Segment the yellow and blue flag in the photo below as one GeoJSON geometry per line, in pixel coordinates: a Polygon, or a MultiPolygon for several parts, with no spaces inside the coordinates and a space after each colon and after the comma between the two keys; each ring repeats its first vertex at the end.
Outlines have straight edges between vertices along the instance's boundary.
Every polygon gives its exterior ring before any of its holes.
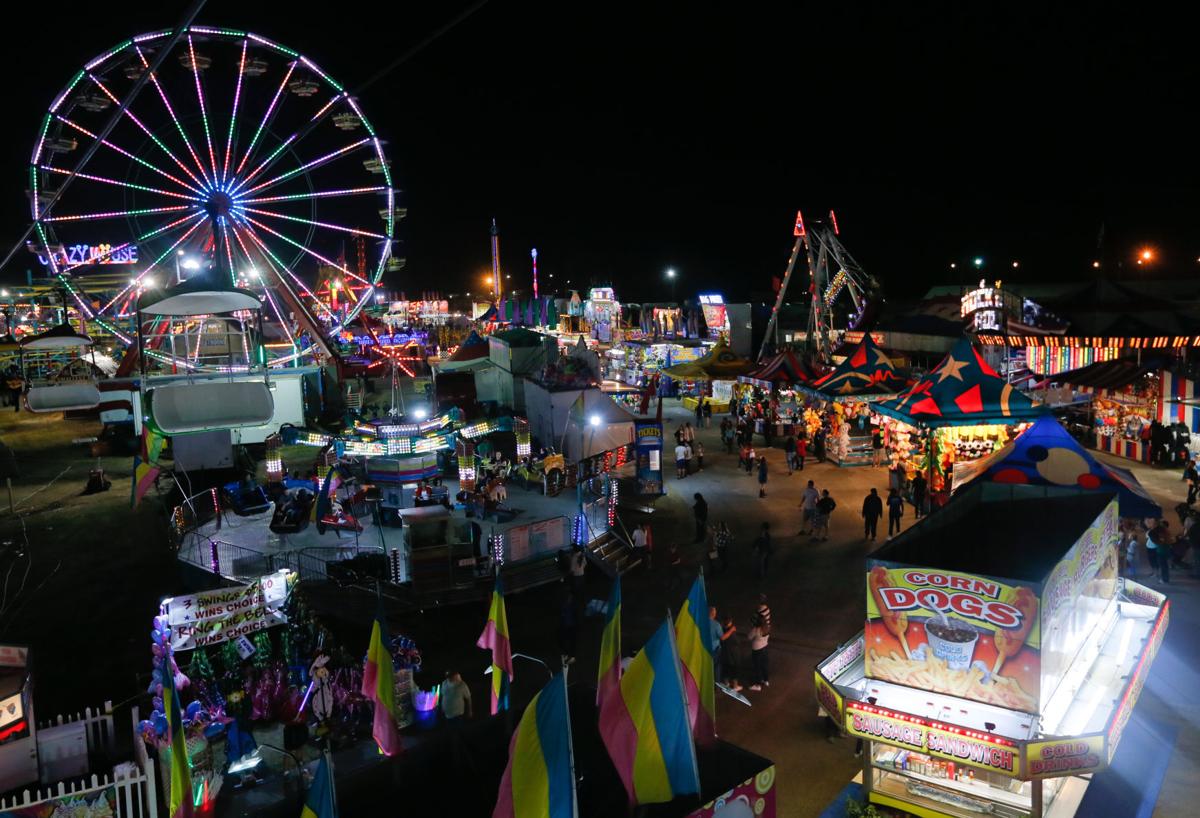
{"type": "Polygon", "coordinates": [[[675,620],[675,634],[682,666],[682,675],[688,703],[688,716],[695,740],[700,746],[710,746],[715,743],[715,661],[711,622],[703,575],[696,578],[686,601],[675,620]]]}
{"type": "Polygon", "coordinates": [[[509,760],[502,777],[493,818],[574,818],[578,815],[573,768],[572,745],[565,671],[556,676],[533,699],[527,707],[510,742],[509,760]]]}
{"type": "Polygon", "coordinates": [[[338,813],[334,793],[332,768],[328,752],[322,754],[312,783],[308,791],[304,806],[301,813],[301,818],[337,818],[338,813]]]}
{"type": "Polygon", "coordinates": [[[620,679],[620,695],[610,697],[601,708],[599,718],[600,733],[616,769],[627,790],[631,805],[667,802],[680,795],[699,793],[700,786],[696,754],[688,719],[687,708],[672,624],[668,618],[635,657],[620,679]]]}
{"type": "Polygon", "coordinates": [[[162,696],[164,713],[167,723],[167,738],[169,745],[169,818],[189,818],[193,815],[194,801],[186,741],[182,719],[182,710],[175,682],[172,659],[169,653],[163,664],[162,682],[163,686],[162,696]]]}
{"type": "Polygon", "coordinates": [[[488,619],[483,632],[477,641],[477,647],[492,650],[491,676],[492,680],[491,699],[491,711],[493,715],[502,710],[507,710],[509,702],[509,686],[513,677],[512,658],[505,604],[501,579],[497,574],[488,619]]]}
{"type": "Polygon", "coordinates": [[[605,623],[602,635],[597,685],[597,708],[602,707],[607,698],[618,694],[621,675],[621,589],[619,575],[613,582],[605,613],[605,623]]]}

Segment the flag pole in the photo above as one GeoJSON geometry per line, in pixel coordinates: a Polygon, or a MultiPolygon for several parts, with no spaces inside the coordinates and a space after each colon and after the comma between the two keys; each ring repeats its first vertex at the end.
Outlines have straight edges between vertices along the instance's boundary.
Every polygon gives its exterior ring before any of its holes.
{"type": "Polygon", "coordinates": [[[563,691],[567,733],[567,747],[572,786],[572,818],[578,818],[578,796],[576,786],[575,762],[573,748],[573,742],[568,695],[567,675],[570,667],[564,664],[561,675],[563,691]]]}
{"type": "Polygon", "coordinates": [[[330,818],[337,818],[338,808],[336,782],[332,758],[332,754],[327,745],[323,750],[323,754],[327,767],[332,802],[334,810],[334,815],[330,818]]]}

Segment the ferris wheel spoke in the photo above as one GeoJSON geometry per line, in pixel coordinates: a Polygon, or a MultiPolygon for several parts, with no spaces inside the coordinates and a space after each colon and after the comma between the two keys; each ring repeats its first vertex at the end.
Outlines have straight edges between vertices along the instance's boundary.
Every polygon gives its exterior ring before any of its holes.
{"type": "Polygon", "coordinates": [[[279,101],[297,64],[293,61],[289,66],[275,93],[246,150],[234,173],[234,177],[240,175],[244,167],[253,154],[263,130],[271,119],[279,101]]]}
{"type": "Polygon", "coordinates": [[[212,140],[200,75],[200,71],[197,65],[193,40],[189,33],[188,40],[188,50],[192,66],[197,96],[210,160],[213,172],[213,185],[217,186],[219,173],[212,140]]]}
{"type": "MultiPolygon", "coordinates": [[[[326,164],[348,153],[371,143],[371,138],[365,138],[328,153],[289,171],[252,187],[237,195],[249,195],[258,191],[268,189],[281,183],[295,176],[326,164]]],[[[243,185],[249,182],[263,167],[263,165],[240,184],[243,185]]]]}
{"type": "Polygon", "coordinates": [[[374,186],[325,191],[317,191],[306,193],[259,197],[238,199],[240,205],[261,204],[347,196],[374,194],[386,192],[388,188],[384,186],[374,186]]]}
{"type": "MultiPolygon", "coordinates": [[[[296,341],[292,333],[288,322],[284,318],[281,311],[272,294],[271,289],[264,280],[261,273],[258,274],[264,294],[280,325],[283,329],[293,347],[297,346],[296,341]]],[[[231,229],[226,233],[232,233],[241,250],[242,254],[251,268],[256,269],[249,251],[242,240],[235,225],[231,225],[231,229]]],[[[266,259],[266,266],[274,271],[273,264],[270,259],[266,259]]],[[[275,278],[279,278],[278,272],[275,278]]],[[[286,285],[280,279],[280,283],[286,285]]]]}
{"type": "Polygon", "coordinates": [[[49,217],[43,218],[42,221],[46,223],[76,221],[91,221],[129,217],[182,211],[195,209],[199,205],[180,205],[167,207],[91,213],[49,217]]]}
{"type": "MultiPolygon", "coordinates": [[[[183,128],[182,124],[156,75],[151,72],[150,80],[155,87],[163,104],[183,142],[189,154],[195,163],[204,181],[205,187],[210,183],[204,165],[183,128]]],[[[143,65],[144,70],[149,71],[149,62],[141,49],[137,47],[136,52],[143,65]]]]}
{"type": "Polygon", "coordinates": [[[370,282],[342,265],[340,265],[308,247],[256,220],[248,216],[241,216],[248,222],[260,228],[295,247],[303,252],[340,271],[347,276],[355,279],[369,286],[370,282]]]}
{"type": "Polygon", "coordinates": [[[38,169],[51,173],[66,175],[97,182],[141,191],[184,200],[199,202],[199,197],[131,183],[109,178],[41,164],[38,169]]]}
{"type": "Polygon", "coordinates": [[[98,312],[107,314],[113,305],[132,289],[140,284],[144,277],[157,267],[166,257],[174,252],[178,246],[190,237],[193,232],[207,222],[201,218],[187,230],[152,262],[137,275],[111,300],[98,312]]]}
{"type": "MultiPolygon", "coordinates": [[[[300,290],[311,299],[336,323],[337,318],[293,272],[274,253],[248,224],[242,223],[241,227],[249,238],[256,244],[271,262],[277,277],[291,293],[296,298],[296,293],[288,284],[280,272],[292,279],[300,290]]],[[[297,303],[302,303],[297,297],[297,303]]]]}
{"type": "MultiPolygon", "coordinates": [[[[202,187],[207,187],[207,180],[203,181],[195,176],[195,174],[126,106],[123,113],[133,122],[165,153],[169,156],[184,173],[198,185],[202,187]]],[[[94,83],[117,105],[121,104],[119,99],[97,78],[93,75],[89,75],[94,83]]],[[[161,96],[178,128],[179,123],[168,103],[155,77],[151,74],[151,79],[159,90],[161,96]]],[[[204,176],[202,164],[200,165],[201,175],[204,176]]],[[[190,152],[191,150],[190,143],[186,143],[190,152]]],[[[191,155],[195,158],[194,150],[191,155]]],[[[182,127],[180,131],[182,136],[182,127]]]]}
{"type": "MultiPolygon", "coordinates": [[[[183,188],[198,194],[202,193],[201,189],[193,186],[140,157],[135,155],[106,139],[99,140],[101,144],[113,150],[129,159],[166,178],[183,188]]],[[[94,140],[97,135],[67,118],[56,114],[56,119],[94,140]]]]}
{"type": "Polygon", "coordinates": [[[243,41],[237,81],[232,110],[230,118],[224,162],[221,177],[222,185],[227,184],[229,177],[229,168],[231,159],[236,120],[238,111],[246,62],[249,39],[247,37],[243,41]]]}
{"type": "Polygon", "coordinates": [[[283,140],[255,170],[242,178],[234,185],[230,192],[235,195],[247,184],[261,173],[275,164],[286,149],[299,143],[326,115],[337,101],[345,97],[345,93],[339,93],[330,99],[302,128],[283,140]]]}
{"type": "Polygon", "coordinates": [[[247,212],[289,221],[351,234],[383,240],[388,239],[385,235],[368,231],[338,225],[320,221],[316,221],[255,208],[242,208],[247,212]]]}

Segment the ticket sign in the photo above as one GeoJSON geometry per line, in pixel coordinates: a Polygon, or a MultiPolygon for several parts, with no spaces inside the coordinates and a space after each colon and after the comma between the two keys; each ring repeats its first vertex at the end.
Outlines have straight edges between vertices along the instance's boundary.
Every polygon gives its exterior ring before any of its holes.
{"type": "Polygon", "coordinates": [[[904,748],[1013,777],[1020,775],[1020,748],[1014,743],[966,730],[958,731],[938,726],[913,717],[901,718],[879,708],[867,708],[851,701],[847,706],[845,721],[846,731],[855,736],[904,748]]]}
{"type": "Polygon", "coordinates": [[[1110,764],[1122,734],[1128,722],[1143,686],[1151,664],[1163,640],[1169,617],[1169,602],[1164,602],[1142,654],[1132,674],[1110,723],[1107,740],[1107,756],[1110,764]]]}
{"type": "Polygon", "coordinates": [[[1031,742],[1026,747],[1026,778],[1036,779],[1097,772],[1107,766],[1103,735],[1090,735],[1077,738],[1068,738],[1031,742]]]}

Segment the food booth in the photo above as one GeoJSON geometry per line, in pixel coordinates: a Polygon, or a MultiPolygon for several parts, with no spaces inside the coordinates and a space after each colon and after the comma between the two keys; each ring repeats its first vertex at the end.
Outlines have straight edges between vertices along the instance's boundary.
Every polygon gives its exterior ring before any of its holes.
{"type": "MultiPolygon", "coordinates": [[[[737,398],[745,407],[764,400],[770,406],[769,398],[773,397],[778,408],[777,415],[773,420],[772,437],[781,437],[799,433],[802,428],[811,436],[819,425],[819,419],[814,411],[806,411],[798,391],[803,385],[817,378],[818,374],[790,349],[784,349],[747,374],[738,377],[737,398]],[[766,393],[766,398],[760,393],[756,389],[766,393]]],[[[755,417],[755,433],[766,435],[768,418],[755,417]]]]}
{"type": "Polygon", "coordinates": [[[738,376],[754,368],[752,362],[733,353],[722,338],[703,356],[691,361],[664,368],[661,373],[679,384],[679,395],[684,396],[681,403],[685,408],[694,410],[701,398],[708,397],[714,412],[727,412],[732,398],[732,388],[738,376]]]}
{"type": "Polygon", "coordinates": [[[863,785],[870,802],[926,817],[1070,818],[1075,812],[1093,774],[1106,768],[1111,762],[1165,632],[1170,605],[1162,594],[1119,576],[1116,550],[1118,510],[1115,496],[1082,493],[1071,497],[1036,486],[1009,486],[987,483],[973,487],[942,511],[886,544],[867,559],[865,629],[816,666],[814,681],[818,704],[845,732],[865,741],[863,785]]]}

